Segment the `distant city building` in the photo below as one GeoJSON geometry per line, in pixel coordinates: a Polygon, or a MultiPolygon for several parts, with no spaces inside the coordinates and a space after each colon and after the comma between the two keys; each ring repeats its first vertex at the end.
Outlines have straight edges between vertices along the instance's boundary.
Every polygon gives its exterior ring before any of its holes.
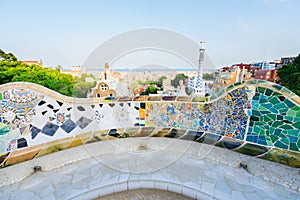
{"type": "Polygon", "coordinates": [[[292,63],[296,57],[282,57],[279,64],[276,64],[276,69],[280,69],[283,65],[286,65],[292,63]]]}
{"type": "Polygon", "coordinates": [[[82,66],[72,66],[70,70],[61,70],[61,73],[65,74],[69,74],[73,76],[73,77],[77,77],[75,76],[80,77],[84,72],[85,74],[85,68],[82,66]]]}
{"type": "Polygon", "coordinates": [[[175,90],[174,86],[171,85],[171,79],[169,78],[165,78],[167,79],[163,79],[162,82],[163,91],[168,92],[173,92],[175,90]]]}
{"type": "MultiPolygon", "coordinates": [[[[236,64],[229,67],[223,67],[217,75],[215,82],[222,83],[224,87],[225,86],[232,84],[236,82],[240,82],[244,80],[248,80],[251,79],[253,69],[250,64],[236,64]]],[[[258,71],[261,68],[257,68],[258,71]]],[[[255,67],[254,69],[256,70],[255,67]]]]}
{"type": "Polygon", "coordinates": [[[252,66],[257,67],[259,67],[263,70],[274,70],[276,65],[275,63],[271,63],[264,61],[262,62],[260,62],[252,63],[252,66]]]}
{"type": "Polygon", "coordinates": [[[97,97],[97,98],[101,97],[116,96],[116,94],[115,90],[110,89],[108,84],[104,82],[99,82],[96,86],[96,87],[92,89],[92,97],[97,97]]]}
{"type": "Polygon", "coordinates": [[[255,75],[255,79],[259,79],[273,82],[278,82],[279,78],[277,75],[277,70],[258,70],[260,71],[256,71],[255,75]]]}
{"type": "Polygon", "coordinates": [[[20,61],[23,63],[31,66],[32,65],[37,65],[43,67],[43,63],[41,59],[40,61],[34,60],[23,60],[25,61],[20,61]]]}
{"type": "Polygon", "coordinates": [[[297,57],[284,57],[282,58],[281,59],[281,64],[284,65],[292,63],[295,59],[297,57]]]}
{"type": "MultiPolygon", "coordinates": [[[[212,80],[203,80],[205,94],[211,94],[211,89],[213,85],[214,81],[212,80]]],[[[187,86],[189,90],[193,90],[194,86],[194,78],[196,77],[192,77],[188,79],[188,84],[187,86]]]]}

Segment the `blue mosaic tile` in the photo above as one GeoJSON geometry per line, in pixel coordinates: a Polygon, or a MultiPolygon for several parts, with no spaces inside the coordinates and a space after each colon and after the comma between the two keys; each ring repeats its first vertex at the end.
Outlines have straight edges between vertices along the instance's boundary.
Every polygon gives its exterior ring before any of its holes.
{"type": "Polygon", "coordinates": [[[76,128],[76,124],[70,119],[67,119],[69,120],[65,121],[61,127],[65,132],[69,133],[76,128]]]}
{"type": "Polygon", "coordinates": [[[46,122],[48,123],[43,127],[41,132],[49,136],[53,136],[59,127],[58,125],[57,127],[57,125],[50,122],[46,122]]]}

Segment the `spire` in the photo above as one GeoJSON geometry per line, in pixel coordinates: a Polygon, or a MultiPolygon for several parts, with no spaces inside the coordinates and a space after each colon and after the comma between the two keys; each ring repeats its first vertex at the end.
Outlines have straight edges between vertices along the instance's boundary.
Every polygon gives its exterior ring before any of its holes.
{"type": "Polygon", "coordinates": [[[204,61],[205,45],[205,41],[202,39],[201,43],[200,41],[199,58],[199,63],[198,68],[197,75],[194,79],[194,94],[197,96],[205,96],[205,88],[204,83],[202,78],[203,74],[203,66],[202,66],[204,61]]]}

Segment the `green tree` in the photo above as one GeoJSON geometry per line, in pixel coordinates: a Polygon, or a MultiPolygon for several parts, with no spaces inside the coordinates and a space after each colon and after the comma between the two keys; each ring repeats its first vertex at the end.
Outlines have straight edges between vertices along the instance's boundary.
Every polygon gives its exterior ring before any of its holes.
{"type": "Polygon", "coordinates": [[[278,70],[278,75],[280,79],[279,83],[292,91],[299,96],[300,96],[300,53],[291,64],[286,65],[282,65],[284,66],[278,70]]]}
{"type": "Polygon", "coordinates": [[[1,60],[10,61],[17,61],[17,58],[11,53],[5,53],[1,48],[0,51],[0,58],[1,60]]]}
{"type": "Polygon", "coordinates": [[[185,79],[188,78],[187,76],[182,73],[178,73],[180,74],[176,74],[175,78],[171,81],[171,85],[175,87],[178,87],[180,80],[183,80],[183,83],[185,79]]]}
{"type": "Polygon", "coordinates": [[[57,65],[55,68],[56,70],[61,71],[62,70],[62,66],[61,65],[57,65]]]}
{"type": "Polygon", "coordinates": [[[0,63],[0,84],[4,84],[10,82],[30,82],[42,85],[48,88],[68,96],[72,96],[74,87],[74,80],[72,76],[67,74],[62,74],[56,70],[45,68],[35,65],[30,66],[20,62],[14,61],[2,60],[0,63]]]}
{"type": "Polygon", "coordinates": [[[203,79],[206,80],[212,80],[214,76],[213,75],[212,73],[204,73],[203,75],[203,79]]]}
{"type": "Polygon", "coordinates": [[[94,87],[96,86],[96,81],[92,82],[87,82],[81,81],[77,83],[74,86],[74,92],[73,96],[80,98],[85,98],[87,97],[87,93],[94,87]]]}
{"type": "Polygon", "coordinates": [[[96,78],[91,74],[82,74],[81,77],[75,77],[74,80],[74,92],[73,96],[80,98],[86,98],[89,91],[96,86],[96,81],[90,82],[85,82],[85,79],[89,77],[90,77],[94,79],[96,78]]]}
{"type": "Polygon", "coordinates": [[[149,86],[148,86],[146,90],[141,93],[142,95],[157,94],[157,90],[158,92],[159,88],[155,87],[151,85],[149,86]]]}
{"type": "Polygon", "coordinates": [[[165,76],[161,76],[158,81],[157,85],[160,87],[162,87],[163,84],[163,80],[168,78],[165,76]]]}

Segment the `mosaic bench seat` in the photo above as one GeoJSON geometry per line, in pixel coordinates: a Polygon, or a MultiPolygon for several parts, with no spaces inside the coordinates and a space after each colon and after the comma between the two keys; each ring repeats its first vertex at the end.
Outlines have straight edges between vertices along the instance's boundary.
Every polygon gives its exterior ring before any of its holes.
{"type": "Polygon", "coordinates": [[[212,96],[209,101],[198,101],[195,97],[191,102],[181,101],[138,101],[102,102],[98,99],[82,99],[67,97],[43,87],[32,83],[11,83],[0,86],[0,166],[4,167],[57,151],[92,142],[99,142],[103,140],[120,139],[128,137],[166,137],[176,139],[188,140],[217,146],[252,156],[280,163],[294,167],[300,167],[300,98],[289,90],[277,84],[256,80],[236,83],[225,88],[212,96]]]}

